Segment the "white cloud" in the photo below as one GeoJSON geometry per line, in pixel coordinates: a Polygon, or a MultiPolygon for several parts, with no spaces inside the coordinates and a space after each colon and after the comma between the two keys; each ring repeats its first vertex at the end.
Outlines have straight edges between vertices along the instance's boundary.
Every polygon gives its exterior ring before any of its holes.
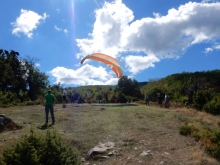
{"type": "Polygon", "coordinates": [[[63,31],[66,35],[69,31],[67,29],[64,29],[63,31]]]}
{"type": "Polygon", "coordinates": [[[40,67],[40,64],[38,63],[35,64],[36,67],[40,67]]]}
{"type": "Polygon", "coordinates": [[[220,50],[220,45],[216,45],[214,48],[218,50],[220,50]]]}
{"type": "Polygon", "coordinates": [[[17,21],[11,23],[13,27],[12,34],[19,36],[20,33],[22,33],[30,38],[31,38],[33,34],[33,30],[34,30],[38,27],[42,20],[43,21],[50,16],[45,13],[43,15],[39,15],[39,14],[32,11],[28,10],[21,9],[21,13],[19,17],[15,20],[17,21]]]}
{"type": "Polygon", "coordinates": [[[218,19],[217,15],[220,11],[220,3],[203,3],[205,4],[197,3],[189,2],[188,4],[182,5],[177,9],[170,9],[167,14],[168,15],[154,18],[149,18],[149,17],[134,21],[128,26],[126,28],[124,32],[124,45],[127,49],[139,51],[143,51],[147,54],[152,53],[159,57],[165,58],[178,56],[184,53],[188,47],[194,44],[198,44],[205,41],[213,39],[220,36],[220,28],[216,28],[220,26],[220,19],[218,19]]]}
{"type": "MultiPolygon", "coordinates": [[[[181,5],[177,9],[173,8],[169,10],[167,15],[162,15],[159,13],[153,13],[154,17],[144,17],[136,21],[132,10],[127,7],[121,0],[116,0],[110,3],[106,1],[103,6],[95,11],[95,20],[92,32],[88,34],[87,38],[76,39],[80,51],[76,56],[77,58],[81,58],[88,54],[96,52],[101,52],[115,57],[120,61],[124,60],[126,67],[126,71],[130,72],[132,76],[149,68],[150,67],[155,67],[155,63],[159,62],[165,58],[176,59],[183,55],[187,50],[191,46],[209,41],[214,44],[204,50],[207,53],[220,49],[219,43],[213,42],[220,37],[220,21],[219,17],[220,9],[220,2],[212,2],[208,0],[204,0],[200,3],[195,2],[191,2],[181,5]]],[[[56,83],[60,82],[65,84],[88,85],[108,84],[115,85],[118,80],[113,72],[106,71],[106,68],[93,66],[86,63],[79,68],[75,70],[59,67],[55,68],[50,72],[56,79],[56,83]]],[[[65,28],[64,33],[68,32],[65,28]]]]}
{"type": "Polygon", "coordinates": [[[206,48],[205,51],[205,53],[209,53],[213,51],[213,48],[206,48]]]}
{"type": "Polygon", "coordinates": [[[153,55],[144,56],[140,56],[128,55],[130,56],[126,56],[125,59],[126,65],[129,71],[134,74],[138,73],[138,72],[148,68],[150,67],[154,67],[155,66],[154,64],[155,62],[159,62],[160,61],[157,57],[153,55]]]}
{"type": "Polygon", "coordinates": [[[57,27],[56,25],[54,26],[55,30],[60,31],[62,31],[62,29],[57,27]]]}
{"type": "MultiPolygon", "coordinates": [[[[94,52],[102,52],[118,58],[124,58],[127,66],[132,74],[137,74],[149,67],[153,67],[155,62],[158,62],[165,58],[178,58],[184,54],[191,45],[214,40],[220,37],[220,21],[219,17],[220,9],[220,2],[206,3],[211,1],[204,1],[201,3],[191,2],[181,5],[177,9],[173,8],[168,11],[168,14],[163,16],[159,13],[154,13],[154,18],[146,17],[139,20],[134,20],[133,11],[127,7],[122,2],[122,0],[116,0],[110,3],[106,2],[104,3],[103,7],[95,11],[96,20],[93,27],[93,31],[87,36],[89,38],[77,39],[77,44],[81,51],[76,56],[79,58],[86,54],[90,54],[94,52]],[[126,56],[129,54],[133,54],[134,51],[136,55],[146,55],[146,57],[130,56],[126,56]],[[150,62],[147,61],[151,58],[150,62]],[[152,53],[155,56],[151,56],[152,53]]],[[[210,52],[210,49],[206,50],[210,52]]]]}
{"type": "Polygon", "coordinates": [[[214,51],[215,50],[220,50],[220,45],[215,45],[212,47],[205,48],[205,53],[209,53],[214,51]]]}
{"type": "Polygon", "coordinates": [[[106,69],[100,66],[101,67],[96,67],[86,64],[76,70],[64,68],[65,67],[57,67],[53,69],[53,70],[49,72],[52,76],[56,78],[56,83],[60,82],[62,84],[67,84],[86,85],[116,85],[118,80],[118,79],[112,76],[113,72],[113,71],[109,74],[106,70],[106,69]]]}
{"type": "Polygon", "coordinates": [[[152,14],[156,17],[154,18],[158,18],[161,17],[160,13],[154,13],[152,14]]]}
{"type": "Polygon", "coordinates": [[[60,28],[55,25],[55,27],[54,25],[55,30],[59,31],[63,31],[66,35],[69,31],[66,29],[64,29],[64,30],[60,28]]]}
{"type": "Polygon", "coordinates": [[[76,39],[76,40],[81,51],[77,56],[78,58],[82,57],[86,54],[90,54],[96,52],[100,52],[111,55],[111,56],[116,57],[120,51],[122,51],[120,47],[121,39],[121,35],[123,32],[124,27],[127,26],[128,23],[133,20],[134,16],[133,17],[133,12],[123,4],[121,0],[118,0],[112,3],[105,2],[102,8],[99,9],[95,11],[96,19],[94,26],[93,33],[89,34],[90,38],[80,39],[76,39]]]}

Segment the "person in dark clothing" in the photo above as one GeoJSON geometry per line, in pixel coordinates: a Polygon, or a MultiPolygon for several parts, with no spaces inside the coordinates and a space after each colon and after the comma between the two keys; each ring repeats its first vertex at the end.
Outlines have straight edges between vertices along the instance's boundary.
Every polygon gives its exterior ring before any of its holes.
{"type": "Polygon", "coordinates": [[[146,105],[150,106],[149,105],[149,98],[148,94],[146,94],[145,99],[146,105]]]}
{"type": "Polygon", "coordinates": [[[72,92],[71,97],[71,103],[74,103],[74,96],[72,92]]]}
{"type": "Polygon", "coordinates": [[[157,98],[158,106],[162,107],[162,100],[163,100],[161,95],[160,94],[159,92],[157,95],[157,98]]]}

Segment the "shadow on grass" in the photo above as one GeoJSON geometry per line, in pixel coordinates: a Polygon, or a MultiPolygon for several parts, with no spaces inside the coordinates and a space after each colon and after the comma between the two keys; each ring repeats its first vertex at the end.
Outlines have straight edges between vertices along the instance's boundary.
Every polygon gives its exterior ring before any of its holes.
{"type": "Polygon", "coordinates": [[[36,127],[39,129],[44,130],[49,128],[53,126],[51,125],[47,125],[45,124],[41,126],[36,127]]]}
{"type": "Polygon", "coordinates": [[[111,103],[105,104],[107,103],[102,103],[98,104],[99,103],[95,104],[90,104],[93,106],[112,106],[116,107],[125,106],[139,106],[137,104],[127,103],[111,103]]]}

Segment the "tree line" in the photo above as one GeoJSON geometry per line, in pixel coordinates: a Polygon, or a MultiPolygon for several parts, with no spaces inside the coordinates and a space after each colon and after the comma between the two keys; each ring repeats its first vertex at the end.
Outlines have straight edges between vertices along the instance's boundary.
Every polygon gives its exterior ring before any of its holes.
{"type": "MultiPolygon", "coordinates": [[[[124,103],[132,101],[137,101],[144,100],[144,95],[148,94],[150,98],[150,101],[157,101],[157,93],[161,93],[163,97],[165,93],[169,94],[171,102],[181,103],[199,110],[205,111],[214,114],[220,114],[220,70],[211,70],[213,71],[191,72],[184,72],[170,75],[164,78],[158,79],[153,79],[146,83],[141,83],[124,75],[118,80],[118,84],[114,86],[106,85],[83,86],[77,87],[70,87],[66,88],[68,95],[68,102],[70,102],[72,97],[74,98],[73,102],[80,103],[84,103],[86,99],[86,93],[90,90],[92,102],[97,102],[98,98],[104,100],[102,102],[111,103],[118,97],[119,102],[124,103]]],[[[35,65],[38,59],[29,57],[20,58],[18,52],[12,50],[10,51],[0,49],[0,107],[15,105],[25,103],[25,105],[40,104],[40,100],[46,92],[48,88],[51,88],[58,100],[58,104],[62,102],[62,94],[63,86],[59,83],[51,85],[46,74],[41,72],[35,65]]]]}
{"type": "MultiPolygon", "coordinates": [[[[57,98],[59,104],[62,102],[62,91],[64,87],[59,83],[51,85],[46,74],[41,72],[36,66],[38,59],[27,56],[23,58],[20,57],[19,53],[13,50],[9,51],[1,49],[0,50],[0,107],[11,106],[20,104],[29,105],[36,104],[40,104],[40,100],[46,92],[49,87],[53,92],[57,98]]],[[[131,100],[137,100],[143,97],[142,96],[137,80],[132,80],[126,76],[124,76],[118,81],[118,85],[114,86],[98,86],[76,87],[70,87],[66,88],[68,95],[68,101],[70,102],[72,95],[74,99],[73,101],[79,103],[84,103],[86,99],[86,94],[89,90],[91,93],[92,101],[96,102],[99,96],[105,103],[114,102],[114,98],[118,98],[120,102],[124,103],[131,100]]]]}
{"type": "Polygon", "coordinates": [[[68,94],[68,102],[72,101],[71,100],[71,95],[73,98],[72,102],[79,103],[85,103],[86,99],[86,93],[90,91],[91,97],[91,102],[94,103],[99,103],[99,100],[103,100],[100,102],[105,103],[114,103],[116,98],[118,99],[118,102],[122,103],[126,103],[128,102],[141,100],[143,99],[143,95],[140,90],[140,86],[138,82],[137,81],[133,79],[133,80],[127,76],[121,76],[123,77],[118,80],[118,84],[114,86],[112,85],[93,85],[76,87],[72,87],[66,88],[66,90],[68,94]]]}
{"type": "Polygon", "coordinates": [[[156,94],[159,93],[163,94],[168,93],[170,97],[172,102],[176,102],[181,103],[194,108],[198,110],[205,111],[214,114],[220,114],[220,70],[213,70],[211,71],[191,72],[184,72],[170,75],[164,78],[153,81],[153,80],[146,85],[141,88],[142,93],[149,95],[151,101],[156,101],[156,94]]]}
{"type": "Polygon", "coordinates": [[[38,68],[34,67],[37,60],[36,58],[31,58],[28,56],[24,58],[23,59],[19,57],[19,53],[13,50],[9,51],[1,49],[0,50],[0,104],[6,104],[10,102],[15,102],[13,101],[17,100],[17,102],[21,102],[29,100],[33,101],[37,99],[38,95],[40,95],[43,89],[47,87],[49,85],[48,76],[45,75],[45,73],[40,72],[38,68]]]}

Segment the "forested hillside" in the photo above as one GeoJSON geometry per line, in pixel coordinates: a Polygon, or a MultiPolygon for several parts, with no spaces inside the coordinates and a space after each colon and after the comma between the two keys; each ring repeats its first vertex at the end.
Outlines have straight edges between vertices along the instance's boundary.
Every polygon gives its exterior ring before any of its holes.
{"type": "Polygon", "coordinates": [[[149,95],[152,101],[156,101],[157,92],[163,95],[167,92],[170,97],[172,102],[179,102],[185,104],[194,108],[198,110],[203,110],[210,113],[215,114],[220,114],[220,70],[212,70],[214,71],[209,71],[195,72],[191,73],[185,72],[177,74],[170,75],[166,77],[156,81],[152,81],[147,84],[141,88],[142,93],[149,95]]]}

